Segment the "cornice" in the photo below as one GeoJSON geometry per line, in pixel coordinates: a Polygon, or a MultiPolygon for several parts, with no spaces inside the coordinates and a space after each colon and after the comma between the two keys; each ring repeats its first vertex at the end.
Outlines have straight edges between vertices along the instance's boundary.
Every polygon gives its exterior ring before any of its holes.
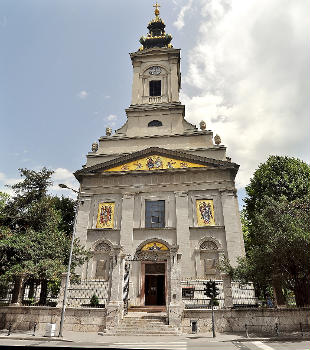
{"type": "MultiPolygon", "coordinates": [[[[81,175],[91,175],[103,170],[115,167],[120,165],[126,163],[137,160],[144,157],[156,154],[181,160],[184,160],[216,168],[231,169],[236,173],[238,171],[239,165],[235,163],[231,162],[214,159],[200,156],[178,151],[174,151],[161,148],[157,147],[151,147],[140,151],[134,152],[129,155],[122,156],[99,164],[84,168],[75,172],[74,174],[78,180],[81,175]]],[[[109,173],[113,175],[115,173],[111,172],[109,173]]],[[[189,169],[185,169],[186,171],[189,169]]],[[[138,173],[142,173],[141,171],[138,173]]]]}

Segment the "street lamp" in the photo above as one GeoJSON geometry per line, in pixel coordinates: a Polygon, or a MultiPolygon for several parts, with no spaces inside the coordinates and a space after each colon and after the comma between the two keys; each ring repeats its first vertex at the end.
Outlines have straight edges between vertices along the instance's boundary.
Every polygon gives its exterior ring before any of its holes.
{"type": "Polygon", "coordinates": [[[59,184],[59,187],[63,189],[69,189],[73,191],[74,192],[79,194],[79,191],[76,190],[64,184],[59,184]]]}
{"type": "Polygon", "coordinates": [[[63,335],[63,330],[64,320],[66,305],[68,287],[70,276],[73,249],[76,230],[77,215],[79,206],[79,196],[80,192],[73,189],[64,184],[59,184],[59,187],[64,188],[70,189],[71,190],[78,194],[78,204],[76,210],[73,229],[69,258],[68,267],[65,286],[64,293],[61,316],[59,333],[58,337],[62,337],[63,335]]]}

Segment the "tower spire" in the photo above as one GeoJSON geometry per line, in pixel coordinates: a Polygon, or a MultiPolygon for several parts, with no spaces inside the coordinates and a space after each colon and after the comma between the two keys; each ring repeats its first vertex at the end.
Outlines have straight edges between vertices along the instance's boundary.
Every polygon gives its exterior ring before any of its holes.
{"type": "Polygon", "coordinates": [[[160,13],[159,8],[160,6],[157,1],[153,6],[155,8],[154,12],[155,18],[149,22],[148,27],[149,32],[146,37],[144,36],[140,37],[140,42],[142,46],[140,50],[146,49],[154,47],[164,47],[171,48],[172,46],[170,43],[172,39],[171,35],[165,33],[165,28],[166,26],[163,20],[159,17],[160,13]]]}
{"type": "Polygon", "coordinates": [[[156,4],[152,6],[155,8],[154,12],[156,17],[158,17],[160,13],[159,8],[160,7],[161,7],[157,2],[156,0],[156,4]]]}

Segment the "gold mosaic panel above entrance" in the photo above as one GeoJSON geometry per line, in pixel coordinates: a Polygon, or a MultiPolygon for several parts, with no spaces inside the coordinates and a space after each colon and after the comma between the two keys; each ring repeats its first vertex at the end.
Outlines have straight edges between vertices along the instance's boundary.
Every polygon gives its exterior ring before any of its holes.
{"type": "Polygon", "coordinates": [[[198,226],[206,226],[215,225],[214,212],[213,200],[206,200],[202,199],[204,200],[196,200],[196,204],[197,220],[198,226]]]}
{"type": "Polygon", "coordinates": [[[168,247],[162,243],[158,242],[151,242],[149,243],[148,243],[142,247],[141,251],[167,251],[168,249],[168,247]]]}
{"type": "Polygon", "coordinates": [[[114,217],[115,203],[111,203],[101,202],[103,203],[99,203],[98,210],[97,223],[96,228],[114,228],[114,217]]]}
{"type": "Polygon", "coordinates": [[[172,158],[168,158],[163,156],[158,155],[154,155],[143,158],[127,163],[123,164],[119,166],[104,170],[105,172],[130,171],[144,171],[153,170],[172,169],[176,169],[197,168],[202,167],[206,168],[207,166],[201,164],[193,163],[185,161],[172,158]]]}

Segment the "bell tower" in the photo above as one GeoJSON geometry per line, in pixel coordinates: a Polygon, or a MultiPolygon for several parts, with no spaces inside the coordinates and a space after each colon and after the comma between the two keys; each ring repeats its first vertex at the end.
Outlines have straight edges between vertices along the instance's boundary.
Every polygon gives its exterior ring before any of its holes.
{"type": "Polygon", "coordinates": [[[133,67],[133,74],[132,97],[131,105],[157,104],[179,102],[179,92],[181,83],[180,64],[180,49],[174,49],[171,43],[173,37],[169,34],[166,34],[165,29],[166,25],[159,15],[159,6],[156,2],[155,9],[155,18],[150,21],[147,27],[149,31],[147,35],[140,38],[141,47],[138,52],[130,54],[133,67]]]}
{"type": "Polygon", "coordinates": [[[139,50],[130,54],[133,68],[132,96],[130,106],[126,109],[127,121],[125,125],[116,131],[116,135],[122,135],[128,137],[146,137],[158,135],[166,135],[181,134],[189,130],[195,130],[195,127],[184,120],[185,110],[185,106],[180,104],[179,93],[181,86],[180,59],[180,49],[174,49],[171,43],[173,36],[165,32],[166,25],[160,16],[159,6],[156,1],[155,8],[155,17],[147,24],[148,34],[140,38],[141,45],[139,50]]]}

